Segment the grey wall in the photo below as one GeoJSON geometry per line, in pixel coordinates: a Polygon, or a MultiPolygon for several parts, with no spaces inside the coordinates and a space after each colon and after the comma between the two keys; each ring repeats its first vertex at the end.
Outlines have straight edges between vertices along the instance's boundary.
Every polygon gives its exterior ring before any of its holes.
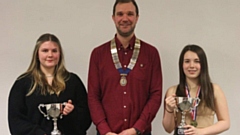
{"type": "MultiPolygon", "coordinates": [[[[236,135],[240,132],[239,125],[240,118],[238,115],[240,111],[239,102],[240,88],[239,84],[240,76],[240,62],[239,58],[240,42],[240,0],[137,0],[140,10],[140,17],[136,29],[136,35],[141,39],[156,46],[160,53],[162,62],[163,74],[163,94],[170,85],[178,84],[178,69],[177,67],[178,59],[181,49],[187,44],[197,44],[203,47],[207,54],[212,81],[220,85],[224,91],[228,101],[231,120],[231,128],[222,135],[236,135]]],[[[26,70],[29,64],[34,46],[37,39],[41,34],[48,32],[52,33],[59,37],[63,45],[67,68],[71,71],[77,73],[82,79],[87,86],[87,77],[89,58],[91,50],[95,47],[113,38],[115,32],[115,28],[111,19],[113,0],[73,0],[69,1],[65,0],[26,0],[16,1],[0,0],[0,7],[0,70],[0,106],[1,110],[0,115],[1,122],[0,127],[1,134],[5,135],[9,134],[7,119],[7,101],[10,88],[17,77],[26,70]]],[[[153,122],[153,135],[166,134],[162,126],[161,120],[162,120],[163,107],[162,106],[153,122]]],[[[95,126],[92,125],[88,132],[91,135],[95,135],[95,126]]]]}

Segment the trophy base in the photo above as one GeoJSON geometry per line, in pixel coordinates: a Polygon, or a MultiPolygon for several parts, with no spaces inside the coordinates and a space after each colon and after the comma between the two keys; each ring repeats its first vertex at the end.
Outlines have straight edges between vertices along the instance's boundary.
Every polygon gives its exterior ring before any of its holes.
{"type": "Polygon", "coordinates": [[[175,132],[174,130],[174,135],[185,135],[184,132],[184,130],[188,129],[186,128],[180,127],[176,127],[175,132]]]}
{"type": "Polygon", "coordinates": [[[53,131],[52,130],[51,135],[62,135],[60,131],[56,130],[58,131],[53,131]]]}

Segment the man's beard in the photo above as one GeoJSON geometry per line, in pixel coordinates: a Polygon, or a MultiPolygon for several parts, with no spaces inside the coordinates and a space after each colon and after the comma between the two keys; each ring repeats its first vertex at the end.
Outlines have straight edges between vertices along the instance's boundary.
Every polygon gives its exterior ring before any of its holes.
{"type": "Polygon", "coordinates": [[[116,27],[117,31],[119,34],[120,35],[124,37],[128,37],[129,36],[134,32],[135,26],[134,26],[127,32],[122,32],[119,27],[116,27]]]}

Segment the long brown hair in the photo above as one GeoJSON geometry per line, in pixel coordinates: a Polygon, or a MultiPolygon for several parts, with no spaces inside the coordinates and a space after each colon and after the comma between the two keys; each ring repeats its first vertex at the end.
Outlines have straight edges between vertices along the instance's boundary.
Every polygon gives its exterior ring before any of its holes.
{"type": "Polygon", "coordinates": [[[204,51],[200,46],[196,45],[188,45],[184,47],[180,55],[179,62],[179,84],[177,88],[176,95],[179,96],[186,96],[185,92],[186,78],[185,74],[184,73],[183,68],[184,56],[187,51],[191,51],[196,53],[199,58],[200,62],[201,69],[199,77],[199,84],[201,87],[201,91],[199,97],[201,100],[201,104],[203,101],[206,105],[208,107],[213,110],[215,110],[214,98],[214,94],[213,87],[209,74],[208,67],[207,59],[206,55],[204,51]]]}
{"type": "Polygon", "coordinates": [[[47,33],[40,36],[37,41],[34,49],[31,62],[26,72],[21,75],[18,79],[20,79],[24,77],[29,76],[32,78],[32,86],[27,94],[27,96],[31,95],[36,89],[40,89],[41,93],[41,94],[46,95],[47,93],[51,94],[56,93],[58,96],[59,94],[59,93],[65,89],[66,85],[65,86],[65,82],[69,77],[69,73],[66,69],[64,63],[64,57],[62,48],[59,40],[56,36],[52,34],[47,33]],[[58,63],[55,67],[54,74],[54,78],[51,85],[49,85],[43,73],[40,68],[40,62],[38,58],[38,51],[41,45],[46,41],[50,41],[54,42],[58,45],[60,53],[60,58],[58,63]]]}

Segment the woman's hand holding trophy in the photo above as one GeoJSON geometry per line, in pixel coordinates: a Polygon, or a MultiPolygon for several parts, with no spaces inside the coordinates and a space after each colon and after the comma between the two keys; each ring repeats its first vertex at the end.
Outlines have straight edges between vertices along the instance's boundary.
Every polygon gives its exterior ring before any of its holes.
{"type": "Polygon", "coordinates": [[[73,111],[74,107],[74,105],[73,105],[71,100],[68,100],[68,102],[60,103],[41,104],[38,107],[39,111],[44,115],[45,118],[46,116],[49,121],[50,117],[51,117],[54,122],[53,124],[54,126],[53,132],[52,130],[51,135],[61,135],[61,133],[58,129],[57,126],[57,121],[58,117],[61,119],[63,115],[67,115],[73,111]],[[41,109],[44,108],[46,109],[46,112],[41,109]]]}
{"type": "MultiPolygon", "coordinates": [[[[199,98],[183,97],[176,97],[175,94],[173,94],[165,99],[166,105],[166,106],[165,110],[169,113],[173,113],[175,111],[180,111],[182,113],[182,117],[181,122],[180,124],[176,126],[176,130],[177,129],[174,135],[185,135],[183,131],[188,129],[190,125],[187,125],[185,121],[185,117],[186,113],[191,111],[197,107],[200,102],[200,100],[199,98]]],[[[194,125],[197,126],[197,123],[194,125]]]]}
{"type": "Polygon", "coordinates": [[[72,100],[68,100],[68,101],[69,102],[65,103],[65,107],[63,108],[62,113],[63,115],[67,115],[73,111],[74,107],[73,103],[72,105],[72,100]]]}
{"type": "Polygon", "coordinates": [[[176,98],[175,100],[176,95],[174,94],[170,96],[165,99],[166,105],[166,106],[165,110],[169,113],[173,113],[176,108],[177,108],[176,103],[176,98]]]}

